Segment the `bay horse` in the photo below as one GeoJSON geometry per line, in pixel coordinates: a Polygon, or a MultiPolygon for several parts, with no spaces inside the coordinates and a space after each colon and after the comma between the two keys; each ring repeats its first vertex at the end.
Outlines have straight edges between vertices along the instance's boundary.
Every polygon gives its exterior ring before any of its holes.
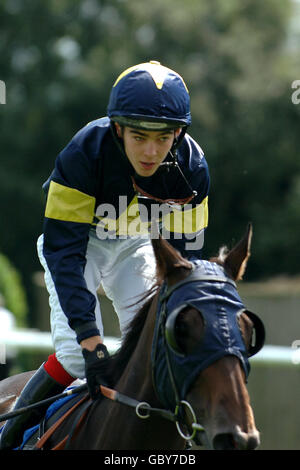
{"type": "MultiPolygon", "coordinates": [[[[103,397],[91,403],[78,430],[68,442],[69,450],[184,450],[188,440],[209,449],[239,449],[252,450],[259,446],[260,438],[255,422],[246,385],[250,367],[247,359],[264,345],[264,326],[257,316],[245,308],[236,290],[236,281],[242,279],[250,252],[252,228],[249,224],[246,234],[232,250],[221,249],[218,256],[209,260],[191,262],[184,258],[166,241],[160,238],[152,240],[157,266],[157,278],[156,283],[129,327],[121,347],[110,359],[111,379],[116,396],[127,397],[126,404],[103,397]]],[[[70,415],[52,435],[47,443],[47,448],[55,448],[69,432],[82,410],[80,405],[76,413],[70,415]]],[[[0,383],[0,396],[9,395],[9,378],[0,383]]]]}

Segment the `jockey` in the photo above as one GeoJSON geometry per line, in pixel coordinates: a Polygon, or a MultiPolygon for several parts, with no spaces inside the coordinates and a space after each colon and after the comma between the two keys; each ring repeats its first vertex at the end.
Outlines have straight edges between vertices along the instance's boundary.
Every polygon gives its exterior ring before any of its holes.
{"type": "MultiPolygon", "coordinates": [[[[107,296],[112,302],[118,317],[122,334],[135,313],[138,298],[152,286],[156,268],[151,241],[151,222],[155,221],[155,225],[174,247],[190,260],[201,257],[204,230],[207,225],[207,202],[209,186],[209,172],[203,152],[199,146],[186,132],[191,122],[189,93],[183,80],[177,73],[154,60],[128,68],[118,77],[111,91],[108,107],[108,116],[89,123],[79,131],[57,157],[54,170],[43,187],[47,196],[43,233],[37,242],[39,258],[44,269],[51,310],[51,330],[55,351],[33,376],[23,390],[15,408],[19,408],[61,392],[77,378],[86,378],[91,398],[96,399],[99,393],[99,384],[110,385],[107,373],[109,354],[103,342],[104,334],[97,292],[101,284],[107,296]]],[[[25,428],[38,423],[39,417],[35,410],[9,420],[2,431],[1,448],[11,449],[18,444],[25,428]]]]}

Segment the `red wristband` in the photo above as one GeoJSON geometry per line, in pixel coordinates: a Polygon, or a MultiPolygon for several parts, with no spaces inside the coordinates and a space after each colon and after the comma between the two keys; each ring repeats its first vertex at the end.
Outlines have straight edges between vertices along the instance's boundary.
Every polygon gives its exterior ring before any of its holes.
{"type": "Polygon", "coordinates": [[[56,357],[55,353],[49,356],[47,361],[44,365],[44,367],[47,373],[56,381],[62,385],[66,386],[66,387],[70,385],[70,384],[76,379],[69,374],[68,374],[59,362],[56,357]]]}

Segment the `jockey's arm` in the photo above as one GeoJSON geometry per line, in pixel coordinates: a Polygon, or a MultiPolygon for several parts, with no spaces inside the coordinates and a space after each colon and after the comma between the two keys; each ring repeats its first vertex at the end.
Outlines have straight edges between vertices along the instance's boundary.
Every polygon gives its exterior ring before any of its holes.
{"type": "Polygon", "coordinates": [[[86,349],[89,351],[94,351],[97,345],[103,343],[103,342],[100,336],[98,334],[97,336],[93,336],[85,339],[80,342],[82,349],[86,349]]]}

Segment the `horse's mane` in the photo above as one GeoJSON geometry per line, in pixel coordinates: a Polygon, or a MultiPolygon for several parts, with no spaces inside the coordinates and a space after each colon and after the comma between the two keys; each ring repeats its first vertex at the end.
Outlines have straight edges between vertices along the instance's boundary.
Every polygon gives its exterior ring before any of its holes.
{"type": "Polygon", "coordinates": [[[157,281],[145,294],[142,298],[138,300],[138,303],[144,302],[137,314],[133,318],[127,327],[121,348],[114,354],[110,358],[110,378],[112,385],[115,385],[121,376],[131,357],[135,349],[145,323],[150,306],[155,295],[160,287],[161,282],[157,281]]]}
{"type": "MultiPolygon", "coordinates": [[[[131,357],[135,349],[144,326],[151,303],[155,295],[161,286],[164,277],[162,273],[166,272],[165,261],[161,255],[160,250],[158,248],[157,257],[157,270],[155,284],[139,299],[137,303],[143,303],[140,309],[128,326],[120,349],[109,358],[110,364],[109,370],[111,386],[115,385],[121,376],[131,357]]],[[[227,251],[227,247],[221,247],[219,254],[215,257],[208,260],[223,264],[223,259],[226,255],[227,251]]],[[[190,262],[184,258],[180,257],[177,264],[173,266],[173,269],[184,267],[190,269],[190,262]]],[[[165,251],[166,249],[171,253],[177,251],[163,240],[165,251]]]]}
{"type": "Polygon", "coordinates": [[[113,387],[119,379],[128,363],[130,358],[134,351],[144,326],[150,306],[154,296],[162,285],[165,276],[171,274],[171,272],[179,268],[184,268],[191,269],[191,263],[180,255],[174,247],[173,247],[162,238],[159,240],[152,240],[152,244],[154,249],[157,264],[156,269],[156,276],[153,285],[138,302],[143,304],[138,313],[133,318],[127,329],[121,348],[110,359],[110,379],[113,387]],[[171,266],[167,266],[166,260],[170,255],[177,258],[177,262],[171,266]]]}

